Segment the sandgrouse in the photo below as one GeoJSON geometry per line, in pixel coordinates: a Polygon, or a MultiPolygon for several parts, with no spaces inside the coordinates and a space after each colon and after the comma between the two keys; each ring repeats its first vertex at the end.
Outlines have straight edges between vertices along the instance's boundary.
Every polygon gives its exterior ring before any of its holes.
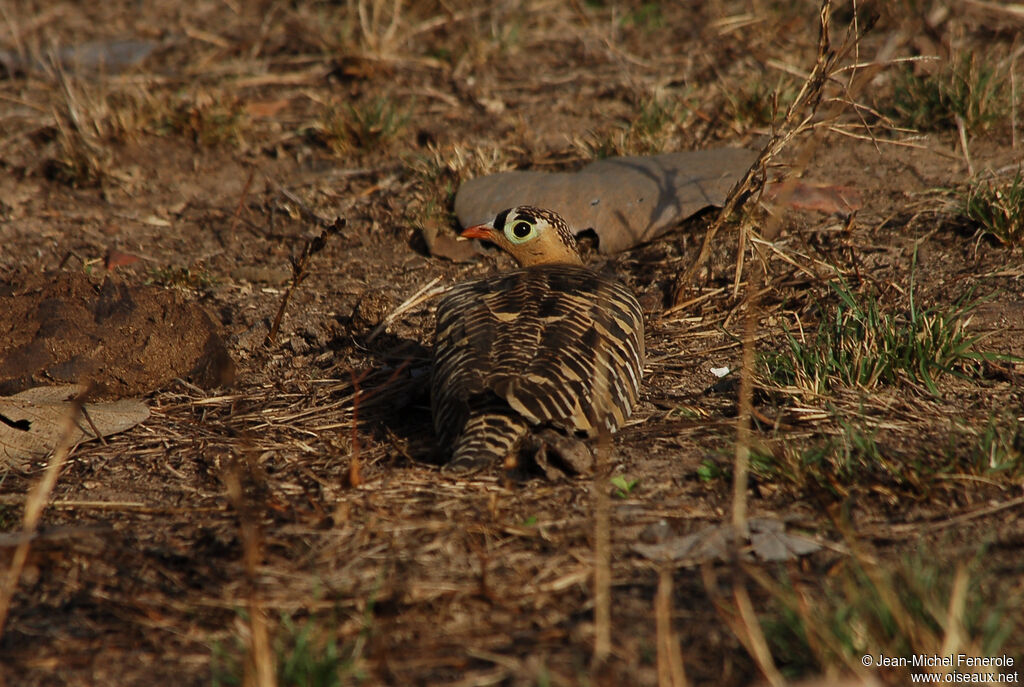
{"type": "Polygon", "coordinates": [[[514,455],[527,435],[557,429],[569,436],[597,436],[602,425],[612,433],[629,417],[638,395],[644,357],[644,328],[641,309],[634,295],[619,281],[584,267],[575,239],[566,222],[554,212],[526,205],[501,211],[491,222],[466,229],[461,237],[486,239],[510,253],[522,268],[458,284],[446,293],[438,306],[431,390],[433,421],[442,448],[451,451],[449,467],[458,470],[481,469],[514,455]]]}

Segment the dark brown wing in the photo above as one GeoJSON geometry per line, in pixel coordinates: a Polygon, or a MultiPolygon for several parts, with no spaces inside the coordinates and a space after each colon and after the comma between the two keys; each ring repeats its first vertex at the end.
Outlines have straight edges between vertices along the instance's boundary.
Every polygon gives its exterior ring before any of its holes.
{"type": "Polygon", "coordinates": [[[434,424],[443,446],[452,448],[453,460],[466,456],[470,443],[474,454],[487,453],[490,458],[503,457],[530,426],[548,423],[594,435],[601,424],[614,432],[629,415],[638,396],[644,352],[642,315],[636,299],[621,283],[582,267],[545,264],[456,285],[442,300],[438,308],[432,391],[434,424]]]}

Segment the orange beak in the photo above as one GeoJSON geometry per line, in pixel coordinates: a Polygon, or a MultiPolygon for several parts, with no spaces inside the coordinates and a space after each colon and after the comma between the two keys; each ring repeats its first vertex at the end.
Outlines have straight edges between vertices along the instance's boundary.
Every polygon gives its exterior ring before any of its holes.
{"type": "Polygon", "coordinates": [[[468,227],[459,235],[461,239],[466,240],[474,238],[493,241],[494,229],[486,224],[481,224],[468,227]]]}

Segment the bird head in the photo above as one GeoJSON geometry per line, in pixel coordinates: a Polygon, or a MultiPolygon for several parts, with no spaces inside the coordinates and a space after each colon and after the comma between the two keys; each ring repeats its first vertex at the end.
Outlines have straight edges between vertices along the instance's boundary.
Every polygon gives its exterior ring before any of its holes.
{"type": "Polygon", "coordinates": [[[518,206],[500,212],[488,223],[468,227],[461,234],[462,239],[476,238],[488,241],[497,245],[508,253],[523,267],[541,264],[582,264],[576,240],[566,221],[555,212],[530,206],[518,206]]]}

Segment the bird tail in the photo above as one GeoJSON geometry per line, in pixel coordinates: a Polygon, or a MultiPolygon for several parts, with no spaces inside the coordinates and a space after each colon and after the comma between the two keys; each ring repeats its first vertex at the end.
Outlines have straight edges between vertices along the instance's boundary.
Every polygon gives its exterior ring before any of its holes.
{"type": "Polygon", "coordinates": [[[527,421],[508,406],[504,408],[491,408],[471,414],[454,444],[451,458],[448,464],[448,469],[461,472],[486,468],[503,461],[516,449],[524,436],[528,433],[529,425],[527,421]]]}

